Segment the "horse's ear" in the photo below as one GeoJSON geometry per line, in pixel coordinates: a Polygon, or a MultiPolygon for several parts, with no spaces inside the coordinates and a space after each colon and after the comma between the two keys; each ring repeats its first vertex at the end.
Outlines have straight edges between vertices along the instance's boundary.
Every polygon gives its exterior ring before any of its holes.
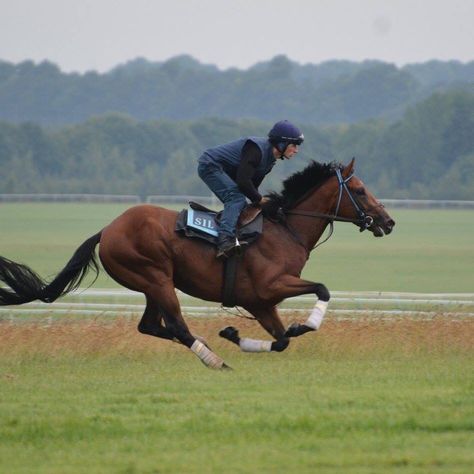
{"type": "Polygon", "coordinates": [[[355,157],[354,159],[353,157],[349,164],[345,167],[344,168],[342,172],[342,176],[346,179],[347,178],[353,173],[355,161],[355,157]]]}

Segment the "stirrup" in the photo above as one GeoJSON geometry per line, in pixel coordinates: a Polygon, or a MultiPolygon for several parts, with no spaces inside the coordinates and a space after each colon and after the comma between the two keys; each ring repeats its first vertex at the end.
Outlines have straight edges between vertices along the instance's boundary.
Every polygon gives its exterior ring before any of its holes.
{"type": "Polygon", "coordinates": [[[240,256],[244,252],[245,248],[248,244],[248,242],[246,241],[239,241],[237,237],[236,239],[236,243],[234,248],[233,249],[233,253],[240,256]]]}
{"type": "Polygon", "coordinates": [[[234,254],[240,255],[243,251],[243,247],[247,245],[247,242],[243,241],[244,242],[240,242],[236,236],[234,244],[233,245],[229,245],[229,247],[225,249],[219,249],[218,247],[216,258],[222,258],[220,257],[228,258],[234,254]]]}
{"type": "Polygon", "coordinates": [[[216,258],[228,258],[233,252],[235,248],[235,243],[230,239],[225,239],[219,246],[218,244],[216,258]]]}

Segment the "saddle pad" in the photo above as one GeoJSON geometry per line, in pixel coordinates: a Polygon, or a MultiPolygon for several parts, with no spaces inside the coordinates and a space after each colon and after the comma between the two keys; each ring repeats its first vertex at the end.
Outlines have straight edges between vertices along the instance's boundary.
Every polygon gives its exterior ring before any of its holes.
{"type": "Polygon", "coordinates": [[[215,221],[216,213],[211,212],[207,212],[190,208],[187,213],[187,220],[186,225],[197,230],[208,234],[217,238],[218,234],[217,226],[215,221]]]}
{"type": "MultiPolygon", "coordinates": [[[[174,231],[182,233],[187,237],[203,239],[212,244],[217,244],[218,230],[217,232],[216,218],[218,214],[215,212],[209,212],[188,208],[181,211],[178,216],[174,231]]],[[[263,228],[263,217],[260,213],[254,220],[242,227],[239,227],[237,233],[239,240],[244,241],[249,244],[258,238],[262,232],[263,228]]]]}

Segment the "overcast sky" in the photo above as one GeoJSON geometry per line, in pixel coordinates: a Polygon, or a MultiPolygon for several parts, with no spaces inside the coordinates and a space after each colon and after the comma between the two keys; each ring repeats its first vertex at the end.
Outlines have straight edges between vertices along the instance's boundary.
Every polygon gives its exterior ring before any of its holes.
{"type": "Polygon", "coordinates": [[[352,60],[379,59],[400,65],[433,59],[469,61],[474,59],[474,0],[148,0],[0,0],[0,60],[15,62],[31,59],[37,62],[47,59],[59,65],[63,71],[107,70],[137,57],[143,57],[152,61],[162,61],[179,54],[190,54],[203,63],[215,64],[223,69],[231,67],[245,68],[281,53],[300,63],[318,63],[331,59],[348,59],[352,60]]]}

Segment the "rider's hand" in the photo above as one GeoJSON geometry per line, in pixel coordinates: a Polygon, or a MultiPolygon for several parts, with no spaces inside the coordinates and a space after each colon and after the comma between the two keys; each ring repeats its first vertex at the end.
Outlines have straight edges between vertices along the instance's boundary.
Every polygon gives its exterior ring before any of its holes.
{"type": "Polygon", "coordinates": [[[258,203],[259,206],[261,206],[268,202],[269,200],[269,198],[267,197],[262,197],[260,201],[258,203]]]}

